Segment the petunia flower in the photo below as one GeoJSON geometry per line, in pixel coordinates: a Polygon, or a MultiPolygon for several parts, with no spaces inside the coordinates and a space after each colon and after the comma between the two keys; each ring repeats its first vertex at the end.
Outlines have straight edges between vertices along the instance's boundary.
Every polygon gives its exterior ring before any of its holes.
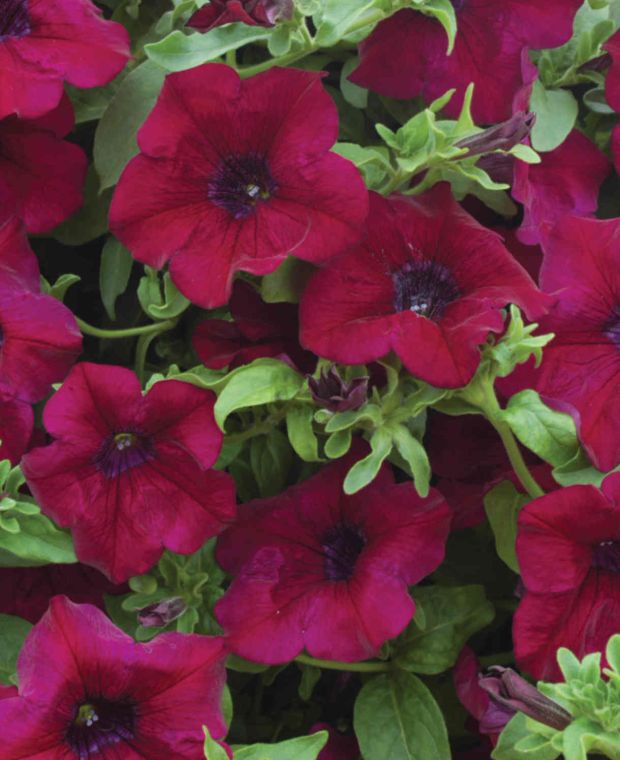
{"type": "Polygon", "coordinates": [[[31,406],[23,401],[16,399],[11,391],[0,386],[0,461],[7,459],[14,465],[18,464],[22,456],[26,452],[32,434],[34,423],[34,416],[31,406]]]}
{"type": "Polygon", "coordinates": [[[63,527],[71,527],[78,559],[98,568],[116,583],[147,571],[159,558],[165,547],[179,553],[193,553],[235,516],[234,485],[228,474],[209,470],[219,454],[223,437],[213,418],[214,394],[189,384],[173,380],[156,383],[144,397],[136,374],[121,367],[83,363],[75,366],[60,389],[46,405],[42,421],[54,441],[51,445],[35,449],[25,456],[22,465],[29,487],[43,511],[63,527]]]}
{"type": "Polygon", "coordinates": [[[129,57],[129,35],[121,24],[104,20],[100,10],[89,0],[0,0],[0,119],[14,113],[23,118],[38,117],[54,109],[62,98],[64,81],[81,88],[90,88],[107,84],[123,69],[129,57]]]}
{"type": "Polygon", "coordinates": [[[410,621],[416,608],[406,588],[418,582],[441,564],[452,513],[441,496],[434,489],[426,500],[418,497],[411,483],[395,485],[390,470],[384,466],[373,483],[352,497],[343,493],[343,480],[355,457],[349,456],[325,467],[315,476],[275,497],[248,502],[240,507],[239,520],[220,536],[215,553],[219,563],[235,580],[215,607],[215,614],[226,633],[230,650],[253,661],[272,664],[288,662],[304,649],[315,657],[346,661],[360,660],[376,655],[383,642],[398,635],[410,621]]]}
{"type": "Polygon", "coordinates": [[[342,412],[357,409],[367,401],[370,376],[361,376],[353,378],[348,382],[343,379],[334,365],[328,369],[322,368],[318,378],[308,376],[308,388],[313,401],[319,406],[332,412],[342,412]]]}
{"type": "Polygon", "coordinates": [[[441,184],[416,199],[394,196],[386,200],[372,193],[367,239],[318,271],[309,282],[300,306],[300,338],[303,346],[333,361],[351,364],[364,363],[383,357],[393,350],[413,375],[435,386],[450,388],[466,385],[474,375],[480,360],[479,345],[486,340],[489,332],[502,332],[504,325],[501,308],[512,302],[521,306],[531,318],[544,310],[546,297],[541,294],[529,277],[504,247],[499,236],[481,226],[457,204],[446,184],[441,184]]]}
{"type": "Polygon", "coordinates": [[[316,263],[328,259],[360,238],[367,211],[367,191],[354,164],[328,151],[338,136],[337,108],[321,84],[321,73],[277,68],[242,81],[233,69],[219,64],[208,64],[168,76],[158,101],[137,137],[142,152],[130,162],[122,176],[112,201],[110,220],[112,230],[138,260],[160,269],[169,260],[171,277],[181,292],[193,302],[208,309],[228,302],[235,272],[241,270],[261,275],[274,271],[288,254],[316,263]]]}
{"type": "Polygon", "coordinates": [[[51,602],[49,610],[28,635],[18,660],[18,696],[0,699],[0,718],[3,760],[25,760],[29,758],[63,758],[79,760],[102,758],[165,760],[199,760],[204,757],[202,725],[206,725],[213,736],[220,740],[226,732],[221,706],[225,677],[225,647],[221,637],[165,633],[147,644],[136,643],[107,619],[103,612],[90,605],[77,605],[58,595],[51,602]]]}
{"type": "Polygon", "coordinates": [[[545,348],[542,365],[536,376],[536,387],[551,404],[572,415],[576,423],[580,440],[599,469],[607,472],[620,462],[620,436],[618,432],[620,409],[620,225],[619,219],[601,220],[566,217],[547,234],[543,241],[545,257],[541,273],[541,288],[557,297],[557,303],[541,324],[540,331],[554,333],[556,338],[545,348]]]}
{"type": "Polygon", "coordinates": [[[60,593],[77,603],[88,603],[104,609],[104,594],[115,595],[127,593],[129,589],[125,584],[115,586],[94,568],[78,563],[68,565],[62,564],[46,565],[35,567],[0,568],[0,613],[17,616],[36,624],[46,611],[52,598],[60,593]]]}
{"type": "Polygon", "coordinates": [[[524,206],[524,219],[516,235],[523,244],[532,245],[540,242],[544,233],[566,215],[593,216],[597,208],[599,189],[611,169],[609,160],[590,140],[577,130],[573,130],[559,147],[552,151],[540,154],[541,164],[529,164],[518,160],[514,161],[514,178],[512,192],[512,197],[524,206]]]}
{"type": "Polygon", "coordinates": [[[342,734],[331,725],[327,723],[315,723],[309,730],[309,735],[321,731],[327,731],[329,736],[326,744],[322,750],[318,754],[317,760],[358,760],[360,756],[359,746],[355,736],[342,734]]]}
{"type": "MultiPolygon", "coordinates": [[[[12,115],[0,121],[0,199],[4,213],[17,215],[22,219],[28,231],[32,233],[47,232],[66,219],[81,207],[83,202],[83,190],[87,169],[87,157],[81,148],[62,139],[72,130],[74,122],[73,110],[69,99],[64,97],[56,110],[36,120],[24,120],[12,115]]],[[[2,45],[0,37],[0,62],[2,45]]]]}
{"type": "Polygon", "coordinates": [[[571,36],[574,15],[582,3],[578,0],[503,0],[491,3],[487,0],[451,0],[456,13],[457,29],[455,44],[451,55],[447,56],[447,36],[439,21],[407,7],[380,23],[370,36],[359,45],[361,63],[349,78],[355,83],[389,97],[407,99],[421,95],[428,104],[453,88],[458,89],[456,94],[444,111],[451,116],[458,115],[466,88],[472,81],[476,86],[471,110],[477,123],[490,124],[509,119],[512,114],[512,101],[522,84],[521,56],[524,48],[552,48],[567,42],[571,36]]]}
{"type": "Polygon", "coordinates": [[[186,25],[201,32],[206,32],[218,26],[233,22],[241,22],[247,25],[269,27],[274,26],[277,20],[288,20],[292,17],[294,8],[293,0],[211,0],[194,13],[186,25]]]}
{"type": "Polygon", "coordinates": [[[232,369],[247,364],[260,357],[279,357],[303,371],[312,372],[316,365],[316,357],[300,348],[298,335],[299,327],[297,306],[289,303],[264,303],[255,289],[249,283],[239,280],[234,283],[229,307],[233,320],[205,319],[197,324],[192,339],[193,347],[201,362],[209,368],[218,369],[228,366],[232,369]]]}
{"type": "Polygon", "coordinates": [[[604,651],[608,638],[620,630],[620,476],[615,474],[606,478],[600,491],[593,486],[579,485],[563,488],[530,502],[520,512],[516,548],[523,581],[526,590],[514,619],[513,634],[517,664],[536,678],[544,680],[559,680],[561,676],[555,657],[558,647],[568,647],[579,659],[591,652],[604,651]]]}
{"type": "Polygon", "coordinates": [[[35,256],[30,249],[23,229],[17,220],[11,219],[0,226],[0,386],[17,399],[31,403],[41,400],[49,391],[52,383],[62,381],[81,351],[82,341],[75,319],[67,307],[53,297],[40,293],[38,267],[35,256]]]}

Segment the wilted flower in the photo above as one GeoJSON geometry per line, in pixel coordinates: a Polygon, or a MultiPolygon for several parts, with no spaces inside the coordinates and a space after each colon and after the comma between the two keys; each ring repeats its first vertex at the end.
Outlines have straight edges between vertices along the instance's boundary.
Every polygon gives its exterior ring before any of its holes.
{"type": "Polygon", "coordinates": [[[335,366],[332,366],[328,369],[323,368],[318,379],[311,376],[308,377],[308,386],[312,397],[316,404],[332,412],[340,412],[357,409],[366,402],[369,382],[369,376],[356,377],[347,382],[343,380],[335,366]]]}
{"type": "Polygon", "coordinates": [[[469,149],[469,155],[477,155],[499,150],[508,151],[529,135],[534,124],[536,117],[534,113],[527,113],[519,111],[505,121],[471,136],[463,138],[455,143],[456,147],[469,149]]]}
{"type": "Polygon", "coordinates": [[[172,597],[149,605],[138,611],[138,622],[145,627],[161,627],[165,626],[179,617],[183,614],[187,608],[186,602],[180,597],[172,597]]]}

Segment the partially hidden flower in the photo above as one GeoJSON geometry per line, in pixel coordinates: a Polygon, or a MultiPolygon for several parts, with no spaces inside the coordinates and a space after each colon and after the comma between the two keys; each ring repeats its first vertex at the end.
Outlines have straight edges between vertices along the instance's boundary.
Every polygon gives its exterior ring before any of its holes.
{"type": "Polygon", "coordinates": [[[222,638],[166,632],[147,644],[139,644],[111,623],[102,611],[90,605],[77,605],[58,595],[51,602],[49,610],[28,635],[19,657],[17,666],[19,695],[0,699],[0,723],[3,727],[2,760],[20,760],[38,757],[88,759],[101,757],[194,760],[204,758],[202,725],[206,725],[214,738],[221,739],[226,732],[221,703],[225,679],[225,648],[222,638]]]}
{"type": "Polygon", "coordinates": [[[531,318],[545,311],[547,299],[504,247],[499,236],[480,225],[458,205],[445,183],[414,199],[398,196],[386,199],[372,193],[367,239],[326,265],[313,276],[304,293],[300,308],[300,337],[302,345],[323,357],[346,364],[367,363],[394,351],[411,374],[435,386],[450,388],[464,386],[471,380],[480,362],[479,347],[491,332],[502,332],[505,327],[501,309],[509,303],[518,304],[531,318]]]}
{"type": "Polygon", "coordinates": [[[19,221],[13,218],[0,225],[0,386],[19,400],[31,403],[41,400],[49,391],[52,383],[62,381],[80,353],[82,345],[81,335],[74,317],[67,307],[53,297],[40,293],[38,265],[19,221]]]}
{"type": "Polygon", "coordinates": [[[329,369],[323,368],[320,373],[318,378],[308,377],[308,387],[313,400],[319,406],[333,412],[342,412],[356,409],[366,403],[370,376],[363,376],[352,378],[349,382],[343,379],[335,366],[331,366],[329,369]]]}
{"type": "Polygon", "coordinates": [[[168,75],[156,105],[137,136],[141,153],[130,162],[117,185],[110,212],[111,229],[138,260],[160,269],[169,260],[172,280],[187,299],[209,309],[228,302],[235,272],[241,270],[261,276],[275,270],[288,254],[316,263],[330,258],[360,238],[367,211],[367,191],[354,164],[329,151],[338,135],[337,107],[322,86],[320,72],[276,68],[242,81],[232,68],[215,63],[168,75]]]}
{"type": "Polygon", "coordinates": [[[206,32],[218,26],[233,22],[241,22],[247,25],[269,27],[274,26],[277,20],[288,20],[292,17],[294,8],[293,0],[211,0],[194,13],[186,25],[201,32],[206,32]]]}
{"type": "Polygon", "coordinates": [[[609,173],[611,167],[608,159],[588,138],[577,130],[573,130],[559,147],[552,151],[540,154],[541,164],[529,164],[518,160],[514,161],[514,179],[511,193],[514,199],[523,205],[524,219],[516,235],[522,243],[532,245],[540,242],[545,232],[567,215],[593,216],[598,206],[598,196],[601,184],[609,173]]]}
{"type": "Polygon", "coordinates": [[[3,212],[20,217],[30,233],[47,232],[69,217],[82,206],[84,185],[87,171],[87,157],[81,148],[62,139],[72,130],[74,121],[73,110],[68,98],[64,98],[54,112],[35,120],[24,120],[12,115],[0,121],[0,196],[3,212]]]}
{"type": "Polygon", "coordinates": [[[7,459],[14,465],[18,464],[28,447],[33,430],[34,418],[32,407],[27,403],[16,398],[11,390],[0,386],[0,461],[7,459]]]}
{"type": "Polygon", "coordinates": [[[549,403],[573,416],[581,442],[598,468],[607,472],[620,462],[620,435],[618,431],[620,416],[620,226],[619,219],[601,220],[566,217],[545,236],[543,243],[545,257],[541,273],[541,288],[555,295],[556,304],[541,322],[540,331],[554,334],[556,338],[545,348],[542,365],[536,374],[536,387],[549,403]]]}
{"type": "Polygon", "coordinates": [[[351,735],[342,734],[331,725],[327,723],[315,723],[309,730],[309,735],[321,731],[327,731],[329,736],[327,743],[318,755],[317,760],[358,760],[360,756],[359,746],[355,736],[351,735]]]}
{"type": "Polygon", "coordinates": [[[66,565],[62,564],[45,565],[37,567],[0,568],[0,613],[17,616],[35,623],[42,617],[48,608],[50,601],[54,596],[63,595],[76,603],[88,603],[104,610],[104,595],[118,595],[127,593],[129,589],[126,584],[114,585],[96,569],[79,563],[66,565]]]}
{"type": "Polygon", "coordinates": [[[64,81],[81,88],[89,88],[107,84],[123,69],[129,57],[129,35],[121,24],[104,20],[101,11],[89,0],[0,0],[0,119],[14,113],[23,118],[39,117],[57,106],[62,96],[64,81]]]}
{"type": "Polygon", "coordinates": [[[233,576],[233,583],[214,609],[232,651],[253,661],[272,664],[288,662],[303,650],[316,657],[350,662],[376,656],[381,645],[404,630],[416,608],[406,589],[421,580],[441,563],[451,518],[450,508],[435,490],[422,500],[410,483],[395,485],[390,469],[383,467],[374,482],[351,497],[343,493],[343,479],[355,460],[355,453],[327,466],[311,478],[273,498],[257,500],[241,505],[238,521],[219,537],[215,554],[221,566],[233,576]]]}
{"type": "Polygon", "coordinates": [[[546,696],[512,669],[499,666],[492,666],[479,679],[480,687],[489,695],[491,702],[514,713],[520,712],[540,723],[560,731],[564,730],[572,721],[572,715],[560,705],[546,696]]]}
{"type": "Polygon", "coordinates": [[[613,474],[604,479],[601,490],[589,485],[577,485],[563,488],[532,501],[520,510],[516,550],[525,590],[514,619],[513,634],[517,665],[537,679],[556,681],[562,678],[556,659],[557,648],[569,648],[579,659],[591,652],[604,651],[609,637],[620,630],[620,475],[613,474]]]}
{"type": "Polygon", "coordinates": [[[121,367],[83,363],[75,366],[60,389],[45,406],[43,420],[48,433],[56,440],[48,446],[35,449],[25,456],[22,465],[29,487],[43,511],[62,527],[71,527],[78,559],[97,568],[116,583],[147,571],[159,558],[165,548],[185,554],[197,551],[207,538],[217,534],[235,515],[234,483],[228,474],[210,469],[219,455],[223,436],[213,418],[214,394],[190,384],[174,380],[158,382],[144,396],[136,374],[121,367]]]}
{"type": "Polygon", "coordinates": [[[232,321],[221,319],[205,319],[197,324],[192,339],[193,347],[201,362],[209,368],[218,369],[228,366],[232,369],[247,364],[260,357],[275,357],[292,364],[301,371],[311,372],[316,365],[317,358],[300,347],[298,335],[299,331],[298,306],[288,303],[265,303],[255,289],[247,282],[238,279],[234,284],[229,304],[232,321]]]}
{"type": "Polygon", "coordinates": [[[138,622],[145,627],[161,627],[165,626],[179,617],[183,614],[187,608],[186,602],[180,597],[171,597],[152,604],[145,607],[138,611],[138,622]]]}
{"type": "Polygon", "coordinates": [[[466,88],[472,81],[475,85],[472,112],[476,123],[491,124],[510,118],[513,98],[522,86],[521,56],[524,48],[552,48],[567,42],[571,36],[573,18],[582,0],[548,0],[544,3],[534,0],[507,0],[491,3],[486,0],[451,0],[456,14],[457,32],[453,52],[447,56],[447,36],[439,20],[406,7],[380,23],[370,36],[359,45],[361,63],[349,78],[357,84],[389,97],[407,99],[420,95],[429,103],[455,87],[458,92],[444,110],[451,116],[458,115],[466,88]]]}

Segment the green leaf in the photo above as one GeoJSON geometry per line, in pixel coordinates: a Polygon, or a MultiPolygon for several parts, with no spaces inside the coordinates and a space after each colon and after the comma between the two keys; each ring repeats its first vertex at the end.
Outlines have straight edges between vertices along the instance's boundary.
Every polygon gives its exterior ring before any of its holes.
{"type": "Polygon", "coordinates": [[[222,431],[226,420],[231,413],[239,409],[247,408],[278,401],[289,401],[299,393],[304,381],[303,376],[283,362],[273,359],[260,359],[239,368],[233,373],[221,392],[215,406],[215,418],[222,431]]]}
{"type": "Polygon", "coordinates": [[[15,616],[0,614],[0,683],[7,684],[15,683],[16,662],[24,641],[26,637],[32,628],[32,625],[27,621],[15,616]]]}
{"type": "Polygon", "coordinates": [[[379,426],[382,418],[381,413],[381,409],[375,404],[367,403],[358,409],[341,412],[331,413],[325,410],[321,410],[316,413],[316,416],[320,421],[324,415],[329,416],[325,425],[326,432],[330,433],[359,426],[363,423],[369,423],[374,426],[379,426]]]}
{"type": "Polygon", "coordinates": [[[189,307],[190,302],[176,287],[172,281],[169,272],[165,272],[163,276],[163,303],[150,303],[146,311],[151,317],[157,320],[163,320],[176,317],[183,313],[189,307]]]}
{"type": "Polygon", "coordinates": [[[446,54],[449,55],[452,53],[457,32],[457,21],[454,7],[450,0],[426,0],[425,4],[419,7],[420,11],[437,19],[442,25],[448,37],[448,42],[446,54]]]}
{"type": "Polygon", "coordinates": [[[69,564],[77,562],[71,538],[68,532],[60,530],[44,515],[39,513],[21,515],[17,518],[20,532],[10,533],[0,530],[0,566],[6,567],[25,566],[33,566],[49,564],[69,564]]]}
{"type": "Polygon", "coordinates": [[[326,456],[331,459],[337,459],[342,457],[349,451],[352,440],[352,433],[351,429],[347,429],[335,432],[330,435],[325,442],[324,447],[326,456]]]}
{"type": "Polygon", "coordinates": [[[81,281],[81,277],[77,275],[68,273],[60,276],[53,285],[49,288],[49,295],[50,295],[63,303],[66,294],[69,288],[81,281]]]}
{"type": "Polygon", "coordinates": [[[99,282],[102,302],[107,313],[111,320],[116,320],[115,308],[116,300],[126,289],[129,281],[134,260],[128,250],[117,240],[113,237],[109,237],[103,247],[99,275],[99,282]]]}
{"type": "Polygon", "coordinates": [[[518,492],[513,483],[509,481],[504,481],[493,488],[485,495],[484,500],[485,511],[494,534],[497,554],[510,569],[519,575],[519,568],[515,550],[518,514],[523,505],[529,501],[529,497],[518,492]]]}
{"type": "Polygon", "coordinates": [[[376,477],[383,462],[387,458],[392,448],[392,439],[390,433],[380,428],[373,433],[370,439],[371,453],[353,465],[346,476],[343,487],[345,493],[350,495],[357,492],[369,484],[376,477]]]}
{"type": "Polygon", "coordinates": [[[269,38],[272,33],[272,29],[255,26],[249,26],[240,22],[236,22],[213,28],[207,34],[197,33],[187,34],[178,30],[172,32],[162,40],[145,46],[145,53],[152,62],[169,71],[180,71],[195,67],[216,59],[230,50],[235,50],[249,43],[269,38]]]}
{"type": "Polygon", "coordinates": [[[206,760],[229,760],[229,757],[225,749],[215,740],[211,736],[207,727],[203,725],[203,731],[205,735],[204,749],[204,753],[206,760]]]}
{"type": "Polygon", "coordinates": [[[615,634],[609,638],[606,648],[606,659],[613,670],[616,674],[620,675],[620,634],[615,634]]]}
{"type": "Polygon", "coordinates": [[[261,498],[273,496],[284,490],[288,474],[293,464],[293,459],[291,447],[286,436],[279,429],[273,429],[268,435],[252,438],[250,446],[250,464],[258,486],[261,498]]]}
{"type": "Polygon", "coordinates": [[[155,104],[164,81],[166,71],[151,61],[145,61],[125,77],[121,85],[109,105],[99,123],[95,134],[94,151],[95,166],[100,179],[100,189],[104,190],[115,185],[129,160],[139,152],[136,137],[138,130],[155,104]]]}
{"type": "Polygon", "coordinates": [[[340,41],[354,21],[361,17],[364,13],[375,5],[374,0],[363,2],[363,0],[323,0],[320,13],[314,19],[317,30],[315,37],[317,43],[322,47],[331,47],[340,41]]]}
{"type": "Polygon", "coordinates": [[[327,731],[320,731],[313,734],[274,744],[256,744],[242,747],[234,748],[234,760],[315,760],[327,742],[328,736],[327,731]]]}
{"type": "Polygon", "coordinates": [[[414,588],[413,594],[416,604],[423,612],[424,627],[420,626],[418,616],[395,642],[396,653],[394,659],[397,666],[406,670],[431,675],[441,673],[454,665],[464,645],[473,634],[487,626],[494,619],[494,608],[486,598],[484,587],[477,585],[457,587],[447,587],[439,586],[414,588]]]}
{"type": "Polygon", "coordinates": [[[549,741],[546,747],[536,749],[534,752],[528,752],[517,749],[517,745],[529,736],[529,732],[526,721],[526,716],[522,713],[517,713],[507,724],[500,735],[498,743],[491,756],[494,760],[554,760],[559,757],[560,753],[552,747],[549,741]]]}
{"type": "Polygon", "coordinates": [[[520,442],[544,460],[555,466],[561,465],[575,458],[579,448],[575,424],[570,415],[553,410],[543,403],[536,391],[527,389],[513,396],[502,414],[503,419],[508,423],[520,442]]]}
{"type": "Polygon", "coordinates": [[[261,298],[268,303],[278,303],[282,302],[299,303],[303,291],[310,277],[316,270],[312,264],[293,257],[289,257],[273,272],[263,277],[261,284],[261,298]]]}
{"type": "Polygon", "coordinates": [[[539,80],[535,80],[530,100],[530,110],[536,114],[536,120],[531,132],[532,147],[537,151],[544,152],[553,150],[561,145],[575,125],[578,113],[578,104],[572,92],[565,90],[546,90],[539,80]]]}
{"type": "Polygon", "coordinates": [[[347,60],[342,67],[340,79],[340,87],[342,94],[346,101],[355,107],[361,109],[366,108],[368,101],[368,90],[365,89],[349,81],[348,77],[359,64],[359,58],[356,56],[347,60]]]}
{"type": "Polygon", "coordinates": [[[51,234],[54,238],[65,245],[72,246],[79,246],[91,241],[104,234],[108,227],[108,211],[111,198],[111,192],[101,192],[104,188],[100,186],[99,179],[95,167],[91,165],[88,171],[84,193],[84,203],[80,209],[68,219],[53,230],[51,234]]]}
{"type": "Polygon", "coordinates": [[[304,665],[300,667],[302,675],[298,691],[300,698],[307,703],[311,698],[315,687],[321,678],[322,672],[320,668],[304,665]]]}
{"type": "Polygon", "coordinates": [[[299,457],[303,460],[309,462],[322,461],[318,454],[318,442],[313,429],[314,408],[304,403],[291,408],[288,412],[286,418],[288,437],[293,448],[299,457]]]}
{"type": "MultiPolygon", "coordinates": [[[[575,456],[570,460],[554,468],[552,474],[557,483],[563,486],[568,486],[578,484],[588,484],[600,487],[602,482],[609,473],[605,473],[595,468],[584,450],[580,447],[575,456]]],[[[611,471],[613,472],[620,470],[620,466],[611,471]]]]}
{"type": "Polygon", "coordinates": [[[389,157],[389,150],[384,146],[370,146],[364,147],[348,142],[339,142],[333,147],[333,151],[354,163],[361,173],[366,183],[369,188],[380,188],[393,171],[389,157]]]}
{"type": "Polygon", "coordinates": [[[449,760],[451,756],[446,727],[442,713],[429,690],[416,676],[403,671],[396,671],[387,675],[380,675],[365,684],[358,695],[354,709],[354,726],[364,760],[444,760],[449,760]]]}
{"type": "Polygon", "coordinates": [[[412,435],[408,428],[403,425],[397,425],[392,432],[393,441],[398,451],[410,467],[413,476],[415,487],[419,495],[424,498],[428,496],[430,484],[431,470],[430,463],[425,448],[416,437],[412,435]]]}

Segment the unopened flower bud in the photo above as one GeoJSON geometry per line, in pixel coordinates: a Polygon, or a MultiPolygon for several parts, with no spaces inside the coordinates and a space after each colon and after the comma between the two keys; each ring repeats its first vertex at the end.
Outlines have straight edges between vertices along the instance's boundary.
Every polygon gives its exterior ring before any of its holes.
{"type": "Polygon", "coordinates": [[[172,597],[150,605],[138,611],[138,622],[144,627],[162,627],[181,616],[187,608],[185,601],[180,597],[172,597]]]}
{"type": "Polygon", "coordinates": [[[499,150],[508,151],[528,136],[535,122],[535,114],[519,111],[506,121],[486,129],[474,135],[465,138],[455,143],[456,147],[469,149],[469,155],[479,155],[499,150]]]}
{"type": "Polygon", "coordinates": [[[572,721],[572,715],[558,704],[547,697],[534,686],[525,680],[512,669],[493,665],[486,674],[479,678],[479,685],[489,696],[492,701],[503,709],[508,709],[517,712],[521,712],[539,722],[560,731],[565,729],[572,721]]]}
{"type": "Polygon", "coordinates": [[[339,374],[336,368],[332,366],[329,370],[322,369],[319,379],[308,377],[309,390],[316,404],[333,412],[341,412],[356,409],[363,405],[367,399],[369,376],[353,378],[350,382],[345,382],[339,374]]]}

